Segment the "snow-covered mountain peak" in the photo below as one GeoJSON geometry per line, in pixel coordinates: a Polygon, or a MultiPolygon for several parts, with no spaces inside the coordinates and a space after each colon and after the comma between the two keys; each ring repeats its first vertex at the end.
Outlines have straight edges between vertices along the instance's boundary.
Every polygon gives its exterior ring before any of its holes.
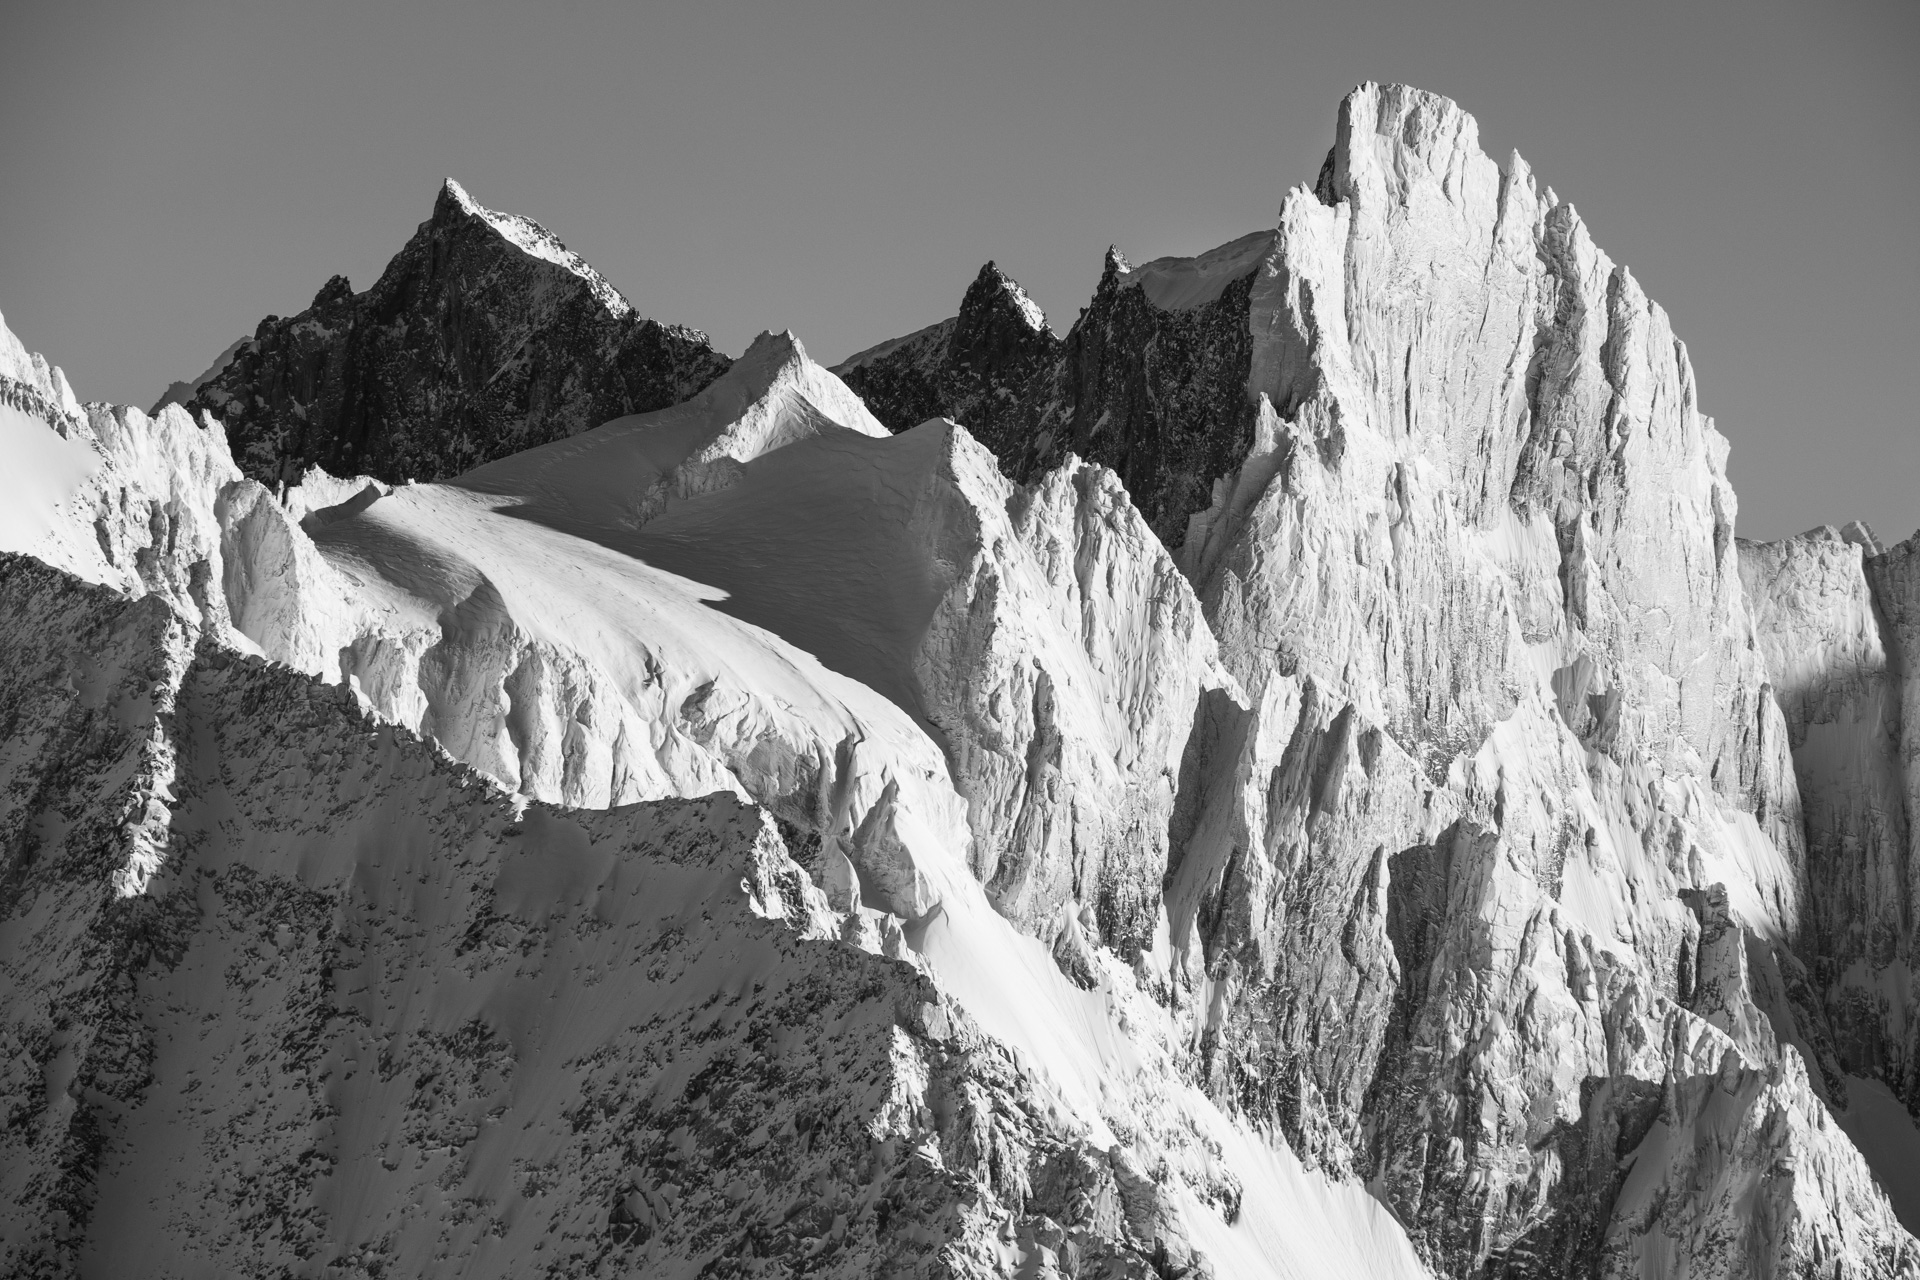
{"type": "Polygon", "coordinates": [[[1350,94],[1322,180],[1290,191],[1274,229],[1134,268],[1117,251],[1064,339],[992,262],[949,318],[825,371],[790,332],[764,332],[731,366],[677,329],[611,313],[544,230],[479,207],[457,184],[370,291],[331,279],[301,318],[268,322],[193,394],[233,409],[245,475],[208,412],[65,409],[57,370],[0,343],[0,454],[11,462],[0,563],[0,1099],[0,1272],[173,1271],[697,1276],[741,1262],[771,1274],[1168,1277],[1418,1274],[1454,1277],[1827,1275],[1882,1280],[1914,1272],[1920,1059],[1913,818],[1920,810],[1920,547],[1828,528],[1776,545],[1739,543],[1726,457],[1667,318],[1517,159],[1503,179],[1452,102],[1396,85],[1350,94]]]}
{"type": "Polygon", "coordinates": [[[963,322],[969,311],[991,305],[1003,307],[1019,318],[1028,328],[1037,333],[1048,328],[1045,313],[1016,281],[990,260],[985,264],[964,296],[961,311],[963,322]]]}
{"type": "Polygon", "coordinates": [[[456,216],[477,219],[490,227],[509,243],[531,256],[561,267],[584,281],[595,298],[616,318],[634,313],[634,307],[600,273],[540,224],[521,216],[481,207],[453,177],[447,177],[435,204],[434,221],[441,222],[456,216]]]}
{"type": "Polygon", "coordinates": [[[82,408],[63,372],[38,353],[29,351],[0,316],[0,402],[9,403],[20,401],[16,406],[26,412],[35,412],[43,404],[48,412],[67,418],[79,418],[82,408]]]}
{"type": "Polygon", "coordinates": [[[1461,176],[1474,170],[1498,170],[1480,149],[1477,121],[1447,97],[1405,85],[1367,82],[1350,92],[1339,107],[1333,156],[1332,189],[1338,198],[1348,198],[1359,185],[1374,183],[1400,193],[1428,174],[1461,176]]]}
{"type": "Polygon", "coordinates": [[[1150,303],[1164,311],[1189,311],[1216,301],[1225,291],[1257,268],[1273,249],[1277,238],[1276,230],[1266,229],[1248,234],[1196,256],[1164,256],[1127,270],[1124,283],[1141,287],[1150,303]]]}
{"type": "Polygon", "coordinates": [[[510,495],[573,521],[597,521],[609,527],[639,527],[673,500],[733,483],[741,464],[824,431],[883,437],[889,432],[839,378],[810,359],[798,339],[784,332],[762,332],[728,371],[692,398],[668,409],[618,418],[590,431],[480,467],[455,482],[470,490],[510,495]]]}
{"type": "Polygon", "coordinates": [[[356,294],[342,276],[331,279],[298,316],[267,319],[192,384],[169,391],[225,424],[236,460],[247,474],[275,487],[296,483],[309,466],[340,475],[369,474],[390,483],[442,479],[533,446],[578,434],[611,419],[680,403],[715,379],[729,364],[698,331],[642,317],[592,268],[536,222],[481,207],[456,181],[440,188],[433,212],[367,291],[356,294]]]}

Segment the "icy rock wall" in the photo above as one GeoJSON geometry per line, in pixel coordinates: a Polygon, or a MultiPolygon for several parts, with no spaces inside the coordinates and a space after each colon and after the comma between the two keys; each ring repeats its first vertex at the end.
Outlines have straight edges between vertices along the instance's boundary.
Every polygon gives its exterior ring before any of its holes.
{"type": "MultiPolygon", "coordinates": [[[[1517,158],[1503,172],[1479,152],[1473,120],[1446,100],[1398,87],[1363,86],[1342,106],[1337,143],[1317,191],[1296,189],[1248,303],[1253,451],[1239,473],[1224,477],[1181,547],[1224,657],[1250,692],[1278,679],[1310,679],[1316,692],[1375,727],[1445,797],[1424,802],[1450,822],[1366,824],[1358,848],[1310,822],[1303,852],[1270,835],[1240,856],[1267,860],[1236,894],[1250,923],[1207,950],[1209,974],[1222,956],[1278,950],[1260,941],[1257,885],[1304,861],[1330,883],[1304,895],[1341,922],[1349,959],[1337,965],[1309,954],[1267,980],[1236,957],[1224,979],[1247,984],[1240,1051],[1227,1057],[1247,1097],[1276,1088],[1303,1141],[1325,1121],[1442,1270],[1534,1273],[1573,1264],[1605,1228],[1616,1186],[1602,1163],[1561,1150],[1562,1134],[1621,1123],[1612,1094],[1694,1073],[1677,1051],[1622,1053],[1622,1045],[1673,1043],[1667,1029],[1744,1000],[1747,934],[1780,953],[1771,1034],[1801,1045],[1827,1091],[1839,1087],[1823,1015],[1787,948],[1801,934],[1806,889],[1797,795],[1785,734],[1751,633],[1733,543],[1725,442],[1697,410],[1691,370],[1663,315],[1517,158]],[[1391,1010],[1384,1037],[1366,1033],[1349,1055],[1337,1020],[1305,1025],[1302,993],[1349,969],[1334,990],[1362,1008],[1391,1010]],[[1695,963],[1700,925],[1690,895],[1724,884],[1734,899],[1733,947],[1695,963]]],[[[1404,770],[1383,777],[1415,812],[1404,770]]],[[[1838,1210],[1808,1229],[1845,1235],[1838,1210]]],[[[1298,787],[1283,769],[1266,784],[1283,794],[1298,787]]]]}
{"type": "Polygon", "coordinates": [[[1443,1273],[1562,1274],[1570,1267],[1659,1268],[1717,1232],[1733,1243],[1702,1268],[1716,1275],[1838,1258],[1845,1274],[1886,1274],[1910,1248],[1853,1150],[1819,1109],[1846,1106],[1845,1072],[1816,977],[1799,958],[1819,951],[1792,745],[1740,578],[1725,441],[1699,411],[1691,366],[1662,313],[1517,156],[1503,169],[1480,153],[1474,121],[1445,98],[1368,84],[1342,104],[1335,146],[1314,187],[1289,193],[1277,226],[1200,256],[1131,267],[1112,253],[1095,300],[1063,342],[1050,381],[1016,343],[975,343],[956,356],[963,317],[862,354],[842,369],[885,419],[898,403],[953,405],[1017,474],[1043,439],[1117,469],[1194,585],[1234,683],[1202,698],[1176,790],[1166,888],[1165,996],[1193,1028],[1196,1073],[1216,1094],[1277,1123],[1303,1158],[1368,1181],[1443,1273]],[[1735,1145],[1733,1186],[1777,1151],[1841,1169],[1860,1199],[1781,1200],[1778,1219],[1747,1221],[1729,1198],[1704,1195],[1651,1221],[1620,1181],[1658,1123],[1661,1142],[1735,1145]],[[1709,1120],[1674,1085],[1726,1066],[1767,1077],[1709,1120]]]}
{"type": "Polygon", "coordinates": [[[1112,472],[1071,459],[1029,487],[1014,486],[962,428],[944,423],[921,427],[947,434],[946,467],[961,507],[961,546],[935,553],[960,567],[912,658],[921,707],[946,749],[956,786],[968,802],[975,872],[1001,911],[1029,932],[1074,948],[1073,936],[1135,956],[1150,944],[1160,913],[1160,886],[1179,764],[1202,691],[1230,685],[1190,589],[1112,472]]]}
{"type": "Polygon", "coordinates": [[[1778,543],[1740,543],[1741,569],[1774,689],[1788,725],[1803,803],[1819,984],[1832,1021],[1837,1051],[1850,1073],[1884,1079],[1910,1105],[1916,1097],[1916,1012],[1911,991],[1915,912],[1911,816],[1914,811],[1914,665],[1920,577],[1913,572],[1914,542],[1883,550],[1868,531],[1857,525],[1838,531],[1826,526],[1778,543]]]}

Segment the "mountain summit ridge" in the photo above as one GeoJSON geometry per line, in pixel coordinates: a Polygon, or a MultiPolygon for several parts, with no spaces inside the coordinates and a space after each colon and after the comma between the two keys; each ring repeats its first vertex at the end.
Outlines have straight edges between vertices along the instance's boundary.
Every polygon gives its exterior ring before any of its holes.
{"type": "Polygon", "coordinates": [[[334,276],[306,310],[291,318],[268,317],[194,385],[169,392],[191,412],[211,412],[225,424],[236,460],[248,474],[276,486],[297,483],[306,467],[372,475],[389,482],[440,479],[509,453],[585,430],[609,418],[677,404],[718,376],[729,364],[698,331],[641,317],[609,281],[530,219],[485,209],[450,177],[439,188],[433,212],[367,291],[356,295],[345,277],[334,276]]]}

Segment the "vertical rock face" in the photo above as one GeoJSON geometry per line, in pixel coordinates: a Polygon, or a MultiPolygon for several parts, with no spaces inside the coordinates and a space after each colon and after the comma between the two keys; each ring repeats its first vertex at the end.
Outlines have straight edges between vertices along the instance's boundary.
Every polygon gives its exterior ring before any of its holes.
{"type": "MultiPolygon", "coordinates": [[[[1245,992],[1221,1023],[1224,1079],[1283,1080],[1278,1111],[1311,1143],[1326,1113],[1327,1149],[1373,1181],[1443,1271],[1555,1275],[1587,1258],[1679,1250],[1686,1232],[1732,1232],[1785,1267],[1795,1255],[1707,1197],[1655,1225],[1626,1213],[1616,1164],[1643,1143],[1661,1083],[1717,1068],[1725,1032],[1755,1070],[1795,1043],[1822,1093],[1839,1089],[1822,1011],[1790,946],[1804,935],[1805,878],[1795,775],[1740,590],[1723,440],[1697,409],[1691,371],[1662,314],[1517,158],[1503,172],[1479,152],[1473,121],[1450,102],[1417,91],[1365,86],[1343,104],[1335,149],[1317,192],[1295,189],[1248,294],[1253,449],[1191,526],[1181,553],[1234,673],[1250,691],[1301,678],[1342,715],[1385,734],[1373,768],[1353,771],[1337,716],[1295,750],[1352,782],[1331,806],[1313,771],[1276,760],[1267,795],[1331,813],[1293,837],[1271,821],[1219,883],[1220,919],[1250,921],[1195,957],[1245,992]],[[1277,896],[1323,945],[1298,951],[1262,941],[1261,898],[1277,896]],[[1690,896],[1720,885],[1733,900],[1723,946],[1708,949],[1690,896]],[[1388,1018],[1315,1019],[1313,992],[1388,1018]],[[1760,1038],[1724,1010],[1751,1004],[1772,1021],[1760,1038]],[[1369,805],[1353,840],[1338,817],[1369,805]],[[1242,957],[1280,956],[1270,973],[1242,957]]],[[[1842,1247],[1851,1211],[1823,1208],[1803,1229],[1842,1247]]],[[[1754,1093],[1739,1143],[1760,1143],[1772,1104],[1754,1093]]],[[[1658,1123],[1686,1126],[1668,1094],[1658,1123]]],[[[1738,1156],[1743,1169],[1765,1166],[1759,1147],[1738,1156]]],[[[1794,1141],[1833,1142],[1831,1124],[1794,1141]]]]}
{"type": "MultiPolygon", "coordinates": [[[[1742,582],[1724,440],[1699,410],[1691,368],[1663,313],[1516,155],[1504,169],[1480,153],[1474,121],[1448,100],[1403,87],[1364,86],[1342,104],[1335,145],[1314,187],[1289,193],[1277,227],[1200,256],[1129,270],[1117,254],[1063,348],[1052,386],[980,404],[1004,467],[1018,474],[1049,448],[1072,447],[1115,466],[1193,584],[1238,687],[1203,699],[1183,766],[1166,873],[1173,1001],[1194,1000],[1200,1076],[1248,1111],[1276,1120],[1302,1158],[1366,1179],[1446,1274],[1633,1273],[1692,1256],[1708,1274],[1783,1273],[1833,1257],[1846,1275],[1888,1274],[1913,1248],[1824,1107],[1847,1108],[1845,1069],[1821,990],[1823,957],[1793,753],[1801,709],[1783,715],[1742,582]],[[1780,1158],[1833,1169],[1834,1198],[1777,1197],[1761,1223],[1735,1205],[1780,1158]],[[1670,1198],[1691,1177],[1725,1189],[1670,1198]]],[[[1890,862],[1857,886],[1892,885],[1890,862]]],[[[1904,890],[1879,916],[1906,913],[1904,890]]]]}
{"type": "Polygon", "coordinates": [[[1883,1080],[1910,1108],[1919,1100],[1920,1012],[1911,989],[1916,960],[1913,819],[1917,797],[1915,729],[1920,705],[1920,584],[1914,540],[1883,551],[1869,530],[1852,524],[1839,533],[1827,526],[1777,543],[1741,543],[1741,566],[1764,652],[1789,729],[1803,802],[1817,962],[1812,966],[1834,1027],[1836,1050],[1849,1073],[1883,1080]]]}
{"type": "Polygon", "coordinates": [[[432,214],[369,290],[356,295],[344,277],[330,279],[307,310],[291,318],[269,317],[182,397],[189,411],[208,411],[227,426],[235,459],[247,475],[272,485],[296,482],[308,466],[396,481],[441,479],[502,456],[585,430],[617,416],[662,408],[688,398],[729,365],[699,332],[641,317],[598,273],[535,222],[480,207],[449,178],[432,214]]]}

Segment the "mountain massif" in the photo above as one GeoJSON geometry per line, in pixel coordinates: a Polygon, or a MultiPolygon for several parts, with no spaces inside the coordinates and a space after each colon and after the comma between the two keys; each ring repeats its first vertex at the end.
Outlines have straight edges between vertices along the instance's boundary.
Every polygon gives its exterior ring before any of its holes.
{"type": "Polygon", "coordinates": [[[1887,547],[1858,524],[1767,544],[1739,539],[1727,452],[1664,313],[1518,156],[1496,165],[1455,103],[1403,86],[1362,85],[1341,104],[1329,160],[1264,229],[1194,258],[1106,262],[1090,304],[1065,336],[990,262],[949,319],[822,369],[791,334],[764,334],[732,362],[693,332],[647,320],[536,224],[479,208],[455,184],[369,292],[336,281],[143,411],[80,401],[57,369],[0,330],[0,423],[20,477],[0,527],[0,1102],[0,1269],[19,1275],[1013,1276],[1892,1277],[1920,1274],[1920,1023],[1914,825],[1920,794],[1920,540],[1887,547]]]}

